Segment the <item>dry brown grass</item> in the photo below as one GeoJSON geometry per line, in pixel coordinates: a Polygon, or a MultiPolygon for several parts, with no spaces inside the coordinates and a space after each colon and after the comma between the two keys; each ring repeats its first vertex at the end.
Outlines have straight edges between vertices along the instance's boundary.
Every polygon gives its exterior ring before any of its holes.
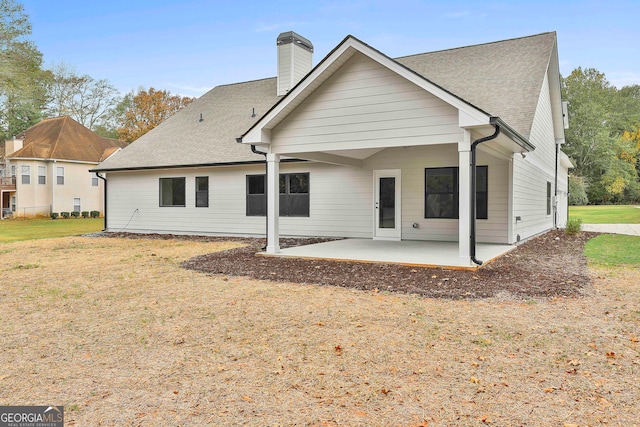
{"type": "Polygon", "coordinates": [[[81,238],[74,237],[0,245],[0,288],[2,340],[0,355],[0,405],[65,404],[66,426],[139,425],[257,425],[442,426],[505,425],[560,426],[564,424],[637,426],[640,409],[640,269],[598,270],[589,297],[523,301],[508,298],[460,302],[338,288],[212,277],[180,268],[178,263],[192,256],[231,246],[227,243],[81,238]]]}

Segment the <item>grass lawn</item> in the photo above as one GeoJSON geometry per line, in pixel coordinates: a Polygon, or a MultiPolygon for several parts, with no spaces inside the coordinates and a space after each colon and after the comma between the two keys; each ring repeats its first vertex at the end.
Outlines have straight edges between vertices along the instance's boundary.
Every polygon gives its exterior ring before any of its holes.
{"type": "Polygon", "coordinates": [[[603,266],[640,266],[640,237],[636,236],[606,234],[602,234],[588,241],[585,247],[585,254],[591,264],[603,266]]]}
{"type": "Polygon", "coordinates": [[[640,209],[633,206],[609,205],[596,205],[592,206],[569,206],[569,218],[581,218],[584,224],[640,224],[640,209]]]}
{"type": "Polygon", "coordinates": [[[470,301],[423,298],[418,296],[202,274],[180,268],[182,259],[234,246],[229,243],[66,237],[0,244],[2,350],[0,354],[0,405],[64,404],[67,425],[182,425],[435,426],[534,425],[538,426],[637,425],[640,408],[640,269],[593,267],[594,285],[583,297],[524,301],[508,297],[470,301]]]}
{"type": "Polygon", "coordinates": [[[0,244],[5,243],[23,240],[28,240],[75,235],[102,231],[104,220],[101,218],[79,218],[77,219],[8,219],[0,221],[0,244]]]}

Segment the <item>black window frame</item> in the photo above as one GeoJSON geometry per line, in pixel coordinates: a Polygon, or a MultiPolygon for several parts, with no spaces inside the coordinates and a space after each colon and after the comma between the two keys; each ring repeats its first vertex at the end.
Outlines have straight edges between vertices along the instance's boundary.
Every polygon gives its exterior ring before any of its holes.
{"type": "Polygon", "coordinates": [[[209,207],[209,176],[195,176],[195,207],[199,208],[200,207],[209,207]],[[206,188],[201,190],[199,183],[204,182],[206,183],[206,188]]]}
{"type": "Polygon", "coordinates": [[[159,179],[159,207],[186,207],[186,177],[164,177],[159,179]],[[171,182],[171,204],[166,203],[163,196],[163,183],[168,183],[166,182],[171,182]],[[174,182],[175,183],[179,184],[174,186],[174,182]]]}
{"type": "MultiPolygon", "coordinates": [[[[296,173],[284,173],[279,175],[279,217],[310,217],[310,173],[306,172],[298,172],[296,173]]],[[[246,216],[266,216],[266,174],[253,174],[246,176],[246,216]]]]}
{"type": "MultiPolygon", "coordinates": [[[[459,219],[459,167],[436,167],[434,168],[425,168],[424,189],[424,218],[429,219],[459,219]],[[429,215],[430,211],[428,204],[429,195],[451,195],[451,200],[452,206],[450,215],[433,216],[429,215]],[[448,172],[452,179],[451,189],[445,189],[429,191],[429,176],[445,176],[444,172],[448,172]]],[[[488,219],[488,165],[476,166],[476,219],[488,219]],[[479,175],[484,176],[484,179],[479,179],[479,175]]]]}

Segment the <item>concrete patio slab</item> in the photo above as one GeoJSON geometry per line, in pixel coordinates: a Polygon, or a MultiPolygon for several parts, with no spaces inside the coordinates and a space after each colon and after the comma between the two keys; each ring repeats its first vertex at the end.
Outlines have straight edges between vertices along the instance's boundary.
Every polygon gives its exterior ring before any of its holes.
{"type": "MultiPolygon", "coordinates": [[[[314,259],[400,264],[404,265],[442,267],[457,269],[478,269],[475,264],[464,263],[458,256],[458,242],[414,241],[388,241],[365,239],[345,239],[283,249],[277,254],[259,254],[265,256],[296,257],[314,259]]],[[[486,264],[497,257],[506,253],[516,247],[512,245],[486,244],[477,244],[477,258],[486,264]]]]}

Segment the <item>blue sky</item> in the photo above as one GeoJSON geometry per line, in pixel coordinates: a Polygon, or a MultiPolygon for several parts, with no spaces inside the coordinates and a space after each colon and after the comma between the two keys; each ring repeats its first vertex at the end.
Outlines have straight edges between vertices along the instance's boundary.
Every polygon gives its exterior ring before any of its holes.
{"type": "Polygon", "coordinates": [[[315,48],[314,66],[349,33],[392,57],[495,41],[552,31],[557,31],[561,72],[565,76],[578,66],[598,68],[616,87],[640,83],[640,0],[581,1],[564,0],[544,1],[435,1],[421,0],[370,1],[362,0],[293,1],[135,0],[16,0],[24,5],[33,26],[32,38],[44,56],[46,66],[63,63],[73,67],[78,74],[88,74],[97,79],[107,79],[123,93],[141,86],[153,87],[188,96],[200,96],[213,86],[276,76],[276,39],[279,33],[292,30],[311,40],[315,48]]]}

